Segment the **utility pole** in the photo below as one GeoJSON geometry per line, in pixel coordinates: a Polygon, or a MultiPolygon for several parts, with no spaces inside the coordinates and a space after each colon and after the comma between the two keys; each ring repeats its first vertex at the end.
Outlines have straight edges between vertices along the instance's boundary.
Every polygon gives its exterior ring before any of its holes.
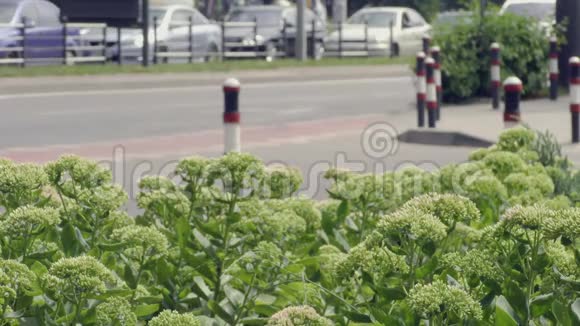
{"type": "Polygon", "coordinates": [[[306,28],[305,12],[306,8],[306,0],[296,0],[297,5],[296,37],[295,52],[296,58],[300,61],[304,61],[307,59],[306,28]]]}
{"type": "Polygon", "coordinates": [[[561,45],[559,60],[560,78],[560,85],[569,86],[569,77],[570,73],[569,66],[569,59],[573,56],[580,56],[580,41],[578,38],[580,35],[579,31],[580,27],[580,5],[577,0],[557,0],[556,11],[556,20],[558,24],[566,24],[566,30],[565,34],[566,40],[566,44],[561,45]]]}
{"type": "Polygon", "coordinates": [[[149,0],[142,0],[142,32],[143,36],[142,59],[142,67],[149,67],[149,32],[149,0]]]}

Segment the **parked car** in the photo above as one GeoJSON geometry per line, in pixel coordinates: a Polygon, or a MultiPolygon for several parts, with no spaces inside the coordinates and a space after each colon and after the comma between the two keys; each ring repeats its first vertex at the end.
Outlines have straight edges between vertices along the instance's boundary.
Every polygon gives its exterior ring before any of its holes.
{"type": "MultiPolygon", "coordinates": [[[[149,12],[150,24],[149,36],[150,60],[153,59],[153,50],[156,35],[157,41],[157,48],[159,53],[174,52],[189,52],[189,23],[190,17],[193,23],[192,32],[193,57],[197,60],[210,60],[220,51],[221,43],[221,28],[216,24],[211,22],[197,10],[190,6],[182,5],[168,5],[170,6],[151,7],[149,12]],[[154,28],[154,22],[158,23],[156,28],[154,28]]],[[[142,29],[123,29],[121,38],[123,59],[130,59],[141,60],[144,41],[142,29]]],[[[108,48],[108,57],[113,60],[117,60],[119,56],[117,42],[113,36],[109,37],[108,48]]]]}
{"type": "MultiPolygon", "coordinates": [[[[231,56],[248,57],[261,57],[269,61],[273,60],[279,56],[295,57],[296,26],[297,12],[295,7],[288,7],[269,5],[253,6],[241,7],[233,10],[226,18],[225,31],[225,49],[231,56]]],[[[306,29],[308,40],[309,55],[319,59],[324,55],[324,36],[326,29],[326,23],[310,9],[306,9],[305,14],[306,29]],[[311,40],[314,34],[314,41],[311,40]]]]}
{"type": "Polygon", "coordinates": [[[552,26],[555,22],[556,6],[556,0],[507,0],[502,7],[500,11],[500,15],[511,14],[526,17],[538,21],[538,26],[546,31],[547,36],[551,34],[552,26]]]}
{"type": "Polygon", "coordinates": [[[344,56],[350,53],[367,53],[371,56],[386,56],[392,53],[396,56],[414,54],[421,49],[423,36],[431,31],[431,27],[421,15],[413,9],[402,7],[378,7],[374,8],[365,8],[358,11],[348,19],[346,23],[342,25],[342,33],[336,30],[329,35],[325,42],[326,51],[335,55],[342,49],[344,56]],[[392,33],[393,49],[390,45],[391,33],[392,24],[392,33]]]}
{"type": "MultiPolygon", "coordinates": [[[[60,9],[47,0],[0,0],[0,59],[15,59],[26,58],[28,63],[40,62],[45,63],[62,61],[64,50],[63,28],[60,20],[60,9]],[[21,40],[22,28],[20,27],[24,22],[26,26],[24,41],[21,40]]],[[[68,56],[84,55],[73,50],[78,43],[73,39],[80,34],[81,30],[77,28],[69,28],[67,32],[67,40],[68,56]]]]}

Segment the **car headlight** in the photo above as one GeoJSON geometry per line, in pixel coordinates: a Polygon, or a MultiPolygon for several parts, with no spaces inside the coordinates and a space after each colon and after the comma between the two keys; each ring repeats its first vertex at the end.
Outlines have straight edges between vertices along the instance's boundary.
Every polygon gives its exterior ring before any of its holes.
{"type": "Polygon", "coordinates": [[[261,45],[264,44],[264,37],[260,35],[256,35],[255,37],[255,41],[257,45],[261,45]]]}
{"type": "Polygon", "coordinates": [[[245,46],[254,46],[256,43],[254,39],[250,38],[245,38],[244,40],[243,38],[242,44],[245,46]]]}

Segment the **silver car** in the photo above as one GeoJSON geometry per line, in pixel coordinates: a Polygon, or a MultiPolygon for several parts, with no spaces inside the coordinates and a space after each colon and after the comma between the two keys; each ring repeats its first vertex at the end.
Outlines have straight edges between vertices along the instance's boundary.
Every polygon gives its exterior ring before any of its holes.
{"type": "MultiPolygon", "coordinates": [[[[194,8],[183,5],[169,5],[171,6],[153,7],[149,11],[150,25],[149,36],[150,60],[155,59],[153,54],[157,52],[157,60],[161,62],[189,60],[190,55],[197,60],[207,61],[217,56],[221,47],[221,26],[210,21],[194,8]],[[190,20],[192,23],[190,40],[190,20]],[[156,45],[156,51],[153,50],[156,45]]],[[[127,29],[122,31],[121,44],[122,42],[121,55],[123,59],[142,59],[143,37],[141,29],[127,29]]],[[[109,46],[109,56],[115,60],[119,57],[117,42],[109,46]]]]}
{"type": "Polygon", "coordinates": [[[431,31],[431,27],[420,14],[411,8],[399,7],[377,7],[361,9],[348,19],[346,23],[329,35],[326,40],[325,47],[327,55],[362,56],[385,56],[390,54],[399,55],[413,55],[421,49],[423,36],[431,31]],[[390,44],[392,36],[393,48],[392,50],[390,44]]]}

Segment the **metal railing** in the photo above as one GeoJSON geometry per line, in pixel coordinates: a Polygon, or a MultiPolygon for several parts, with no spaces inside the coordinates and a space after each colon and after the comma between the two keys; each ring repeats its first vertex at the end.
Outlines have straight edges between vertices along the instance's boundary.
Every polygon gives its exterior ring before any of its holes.
{"type": "MultiPolygon", "coordinates": [[[[221,56],[222,60],[241,58],[254,58],[265,57],[272,54],[267,52],[266,45],[259,38],[259,31],[257,21],[251,22],[224,22],[221,23],[222,31],[222,51],[221,56]],[[232,30],[234,35],[232,36],[232,30]]],[[[287,43],[286,31],[288,27],[284,23],[282,30],[282,43],[274,44],[276,48],[274,53],[276,57],[286,57],[287,43]]]]}
{"type": "Polygon", "coordinates": [[[393,38],[393,32],[394,26],[392,21],[389,26],[389,40],[381,42],[375,39],[371,42],[369,31],[369,25],[367,21],[362,24],[350,24],[340,23],[336,24],[331,34],[337,36],[327,41],[325,55],[329,57],[336,57],[340,58],[347,57],[363,57],[378,56],[387,54],[391,57],[395,57],[395,48],[393,38]],[[345,37],[345,29],[348,31],[356,31],[354,36],[345,37]]]}
{"type": "Polygon", "coordinates": [[[195,32],[194,34],[195,25],[191,16],[187,21],[174,21],[170,23],[169,28],[170,30],[178,28],[187,28],[187,32],[182,39],[160,42],[158,36],[158,29],[159,25],[157,16],[153,18],[153,63],[168,63],[170,59],[185,59],[188,63],[193,63],[196,58],[217,58],[221,56],[221,54],[218,48],[215,49],[201,48],[196,49],[195,32]]]}
{"type": "Polygon", "coordinates": [[[106,24],[80,24],[64,23],[59,27],[38,29],[24,20],[19,24],[0,24],[0,29],[6,29],[14,31],[1,39],[6,46],[0,47],[0,65],[18,65],[23,67],[30,64],[48,64],[61,63],[67,65],[82,63],[106,63],[106,24]],[[102,43],[92,44],[85,41],[79,31],[83,30],[88,31],[95,28],[103,31],[102,43]]]}

